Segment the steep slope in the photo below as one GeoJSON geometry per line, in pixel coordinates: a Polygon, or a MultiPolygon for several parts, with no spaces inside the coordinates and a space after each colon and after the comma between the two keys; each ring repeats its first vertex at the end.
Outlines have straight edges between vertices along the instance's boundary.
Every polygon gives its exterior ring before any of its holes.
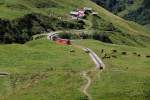
{"type": "Polygon", "coordinates": [[[103,41],[103,42],[93,40],[74,40],[73,43],[86,47],[88,47],[94,51],[102,58],[106,65],[106,69],[102,72],[98,70],[90,71],[87,73],[89,78],[91,79],[91,83],[86,91],[91,96],[93,100],[119,100],[121,99],[150,100],[150,90],[149,86],[150,80],[149,69],[150,61],[149,57],[150,39],[150,33],[140,25],[132,22],[127,21],[113,14],[89,0],[0,0],[0,39],[10,43],[14,42],[21,43],[26,43],[24,44],[0,44],[0,73],[8,73],[8,75],[0,76],[0,100],[65,100],[88,100],[87,96],[79,90],[88,83],[84,76],[82,79],[82,72],[87,71],[93,68],[94,64],[87,54],[73,44],[69,46],[59,45],[51,41],[43,39],[35,40],[28,42],[27,41],[31,40],[32,35],[38,34],[45,32],[61,30],[65,32],[69,30],[71,36],[73,32],[78,35],[79,31],[89,38],[92,38],[103,41]],[[69,14],[70,11],[78,8],[87,7],[92,7],[99,14],[95,16],[89,15],[84,20],[85,23],[76,21],[70,19],[69,14]],[[140,47],[132,47],[135,46],[143,46],[146,48],[140,47]],[[115,44],[102,43],[107,42],[113,43],[115,44]],[[125,45],[116,45],[118,44],[127,44],[125,45]],[[133,46],[126,46],[131,45],[133,46]]]}
{"type": "Polygon", "coordinates": [[[149,24],[150,23],[149,12],[150,8],[149,7],[150,2],[147,0],[91,0],[102,6],[108,10],[119,16],[124,18],[128,20],[134,21],[140,24],[145,25],[149,24]]]}
{"type": "Polygon", "coordinates": [[[150,24],[150,12],[149,14],[150,8],[150,1],[148,0],[143,0],[142,4],[139,6],[139,8],[133,11],[131,11],[123,17],[126,19],[131,20],[132,20],[141,24],[144,25],[150,24]]]}
{"type": "MultiPolygon", "coordinates": [[[[16,41],[22,40],[27,41],[25,40],[30,40],[32,35],[37,34],[41,32],[50,30],[71,29],[84,29],[84,25],[83,23],[73,22],[75,21],[70,20],[69,13],[71,11],[78,8],[89,7],[93,7],[94,11],[98,12],[98,17],[100,17],[101,18],[96,21],[100,22],[101,21],[108,24],[112,24],[115,28],[117,31],[106,32],[108,31],[106,29],[104,33],[110,34],[109,35],[108,39],[109,37],[111,39],[112,43],[124,44],[128,44],[128,40],[129,41],[133,42],[128,45],[132,45],[136,44],[140,45],[145,46],[150,46],[146,44],[149,44],[150,35],[149,31],[147,31],[141,26],[135,23],[127,21],[109,12],[108,11],[89,0],[76,0],[72,1],[64,0],[45,0],[43,1],[39,0],[35,2],[34,0],[27,0],[29,1],[23,0],[4,0],[0,5],[2,13],[1,12],[0,17],[7,20],[8,19],[12,19],[16,20],[9,23],[9,21],[4,21],[2,20],[0,26],[1,24],[2,31],[1,35],[5,38],[1,40],[4,41],[17,42],[12,40],[14,40],[19,39],[15,38],[17,34],[17,37],[20,35],[20,39],[16,41]],[[26,16],[21,19],[21,22],[15,19],[25,15],[26,16]],[[133,37],[137,37],[139,41],[136,41],[136,38],[133,37]],[[115,38],[119,39],[116,43],[115,39],[116,40],[115,38]],[[29,28],[28,25],[33,26],[29,28]],[[24,7],[24,9],[23,9],[19,7],[24,7]],[[60,18],[61,16],[61,20],[57,20],[60,18]],[[52,23],[50,22],[54,23],[56,24],[50,24],[52,23]],[[15,24],[18,23],[17,25],[15,24]],[[22,25],[23,22],[23,27],[22,25]],[[26,39],[21,39],[24,38],[26,39]]],[[[100,28],[94,29],[96,28],[92,28],[92,30],[99,30],[97,31],[101,31],[101,29],[100,28]]],[[[91,30],[91,29],[85,26],[85,28],[86,28],[91,30]]],[[[102,32],[98,33],[99,34],[102,32]]]]}
{"type": "Polygon", "coordinates": [[[145,0],[92,0],[92,1],[105,8],[111,12],[112,12],[118,15],[123,17],[125,15],[132,11],[134,11],[138,9],[142,4],[142,2],[145,0]]]}

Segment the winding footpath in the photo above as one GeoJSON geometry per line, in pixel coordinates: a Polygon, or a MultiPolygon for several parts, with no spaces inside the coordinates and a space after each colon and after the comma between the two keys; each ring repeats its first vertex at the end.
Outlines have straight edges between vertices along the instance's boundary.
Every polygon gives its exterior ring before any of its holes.
{"type": "Polygon", "coordinates": [[[87,81],[87,83],[83,86],[83,90],[81,87],[81,91],[87,96],[89,100],[92,100],[92,97],[91,96],[87,91],[90,86],[92,82],[91,78],[88,76],[86,71],[84,71],[83,73],[82,71],[83,79],[84,77],[87,81]]]}
{"type": "Polygon", "coordinates": [[[65,30],[67,31],[61,30],[57,30],[59,31],[54,31],[46,33],[37,34],[32,36],[33,40],[35,40],[41,37],[48,36],[57,35],[58,33],[67,32],[71,32],[78,33],[87,32],[87,30],[65,30]]]}
{"type": "Polygon", "coordinates": [[[53,32],[40,34],[35,35],[32,37],[34,41],[35,40],[38,39],[40,37],[45,36],[49,37],[48,36],[58,35],[56,34],[60,33],[64,31],[55,31],[57,32],[53,32]]]}
{"type": "MultiPolygon", "coordinates": [[[[80,48],[82,48],[85,52],[89,53],[89,55],[95,64],[96,65],[96,69],[104,69],[105,67],[105,65],[102,61],[97,55],[95,52],[88,48],[84,48],[80,46],[80,48]]],[[[83,87],[82,89],[81,87],[81,91],[87,96],[89,100],[92,100],[92,96],[87,92],[89,87],[90,87],[91,83],[92,83],[92,79],[89,77],[87,73],[89,72],[87,71],[83,71],[85,72],[82,72],[83,79],[84,77],[87,81],[87,82],[83,87]]]]}
{"type": "Polygon", "coordinates": [[[105,68],[105,64],[103,62],[98,56],[95,52],[88,48],[82,48],[84,51],[89,53],[89,55],[94,62],[96,66],[97,69],[104,69],[105,68]]]}

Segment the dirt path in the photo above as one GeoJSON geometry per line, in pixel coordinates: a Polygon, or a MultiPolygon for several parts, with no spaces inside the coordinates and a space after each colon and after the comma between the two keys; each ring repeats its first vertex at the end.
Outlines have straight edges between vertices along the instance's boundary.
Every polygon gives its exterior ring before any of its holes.
{"type": "Polygon", "coordinates": [[[77,32],[75,33],[82,32],[86,32],[86,30],[71,30],[63,31],[65,30],[61,30],[57,31],[54,31],[47,33],[35,34],[37,35],[32,36],[33,40],[35,40],[43,36],[49,36],[57,34],[63,32],[77,32]]]}
{"type": "Polygon", "coordinates": [[[54,31],[56,32],[45,33],[39,34],[32,36],[33,40],[35,40],[39,37],[44,36],[49,36],[57,34],[63,32],[61,31],[54,31]]]}
{"type": "Polygon", "coordinates": [[[82,72],[83,79],[84,77],[87,81],[87,82],[81,89],[82,92],[87,96],[89,100],[92,100],[92,97],[87,91],[90,86],[92,82],[91,78],[87,75],[87,72],[83,71],[85,72],[82,72]]]}
{"type": "MultiPolygon", "coordinates": [[[[82,48],[86,53],[87,51],[90,57],[93,61],[95,64],[96,69],[94,70],[98,70],[106,68],[105,67],[105,65],[95,52],[88,48],[85,48],[81,46],[77,46],[78,48],[82,48]]],[[[91,86],[92,80],[88,75],[88,72],[90,71],[86,71],[82,72],[83,79],[84,77],[87,81],[87,82],[83,87],[81,90],[88,98],[90,100],[92,100],[92,96],[87,92],[89,87],[91,86]]],[[[92,72],[93,72],[93,70],[89,70],[92,72]]]]}
{"type": "MultiPolygon", "coordinates": [[[[98,56],[95,52],[88,48],[82,47],[84,46],[76,45],[74,43],[74,46],[81,49],[87,53],[88,53],[91,59],[95,64],[95,68],[97,68],[94,70],[101,70],[99,69],[104,70],[105,68],[105,64],[103,62],[99,56],[98,58],[98,56]]],[[[87,92],[89,87],[91,86],[92,80],[88,75],[88,72],[92,71],[90,72],[93,72],[93,70],[90,70],[90,71],[86,71],[82,72],[82,75],[85,80],[87,80],[87,82],[83,87],[82,85],[81,91],[87,96],[89,100],[92,100],[92,96],[87,92]]]]}
{"type": "Polygon", "coordinates": [[[73,45],[76,47],[81,49],[87,53],[88,53],[90,57],[95,64],[97,69],[104,69],[105,67],[105,65],[101,59],[95,52],[88,48],[86,48],[82,46],[78,45],[73,45]]]}

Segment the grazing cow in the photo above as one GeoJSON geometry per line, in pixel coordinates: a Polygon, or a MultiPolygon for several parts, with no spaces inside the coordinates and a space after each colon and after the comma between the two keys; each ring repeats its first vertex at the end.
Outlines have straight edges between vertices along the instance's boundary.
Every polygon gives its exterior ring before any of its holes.
{"type": "Polygon", "coordinates": [[[122,55],[127,55],[127,52],[122,52],[122,55]]]}
{"type": "Polygon", "coordinates": [[[103,59],[105,59],[107,55],[106,52],[102,58],[103,59]]]}
{"type": "Polygon", "coordinates": [[[136,56],[140,57],[142,55],[139,54],[136,56]]]}
{"type": "Polygon", "coordinates": [[[112,57],[108,56],[106,58],[110,59],[112,57]]]}
{"type": "Polygon", "coordinates": [[[148,58],[150,58],[150,55],[145,56],[148,58]]]}
{"type": "Polygon", "coordinates": [[[106,58],[109,59],[112,57],[108,56],[105,52],[104,57],[101,58],[104,59],[106,58]]]}
{"type": "Polygon", "coordinates": [[[117,50],[112,50],[114,54],[115,52],[116,54],[117,50]]]}
{"type": "Polygon", "coordinates": [[[100,67],[100,70],[103,70],[103,67],[100,67]]]}
{"type": "Polygon", "coordinates": [[[104,49],[102,49],[101,52],[101,54],[104,53],[104,49]]]}
{"type": "Polygon", "coordinates": [[[117,58],[117,56],[113,55],[112,56],[113,58],[117,58]]]}
{"type": "Polygon", "coordinates": [[[135,55],[137,55],[137,53],[135,52],[132,53],[135,55]]]}

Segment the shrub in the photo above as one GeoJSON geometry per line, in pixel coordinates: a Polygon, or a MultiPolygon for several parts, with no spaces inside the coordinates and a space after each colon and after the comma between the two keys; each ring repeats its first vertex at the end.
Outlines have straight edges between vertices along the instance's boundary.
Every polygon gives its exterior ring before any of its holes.
{"type": "Polygon", "coordinates": [[[107,31],[115,31],[116,29],[112,23],[108,23],[105,27],[104,30],[107,31]]]}
{"type": "Polygon", "coordinates": [[[60,28],[62,28],[65,29],[63,28],[68,29],[84,29],[84,23],[79,22],[75,22],[67,21],[60,20],[57,24],[57,26],[60,28]]]}
{"type": "Polygon", "coordinates": [[[59,34],[60,37],[64,39],[71,39],[72,35],[73,34],[69,33],[64,32],[64,33],[59,34]]]}
{"type": "Polygon", "coordinates": [[[110,36],[104,33],[95,33],[94,35],[93,33],[93,37],[92,35],[93,39],[103,41],[101,42],[112,43],[111,39],[108,37],[110,36]]]}

